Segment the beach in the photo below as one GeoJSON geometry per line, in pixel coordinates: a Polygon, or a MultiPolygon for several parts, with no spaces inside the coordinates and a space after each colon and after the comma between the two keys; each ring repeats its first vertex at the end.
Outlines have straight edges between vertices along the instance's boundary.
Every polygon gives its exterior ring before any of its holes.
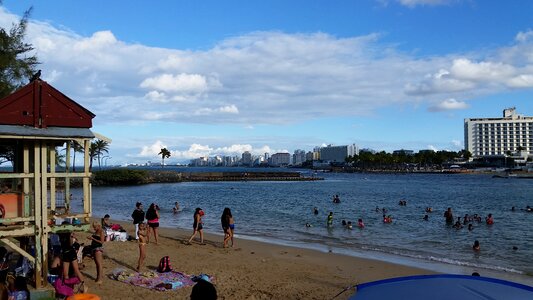
{"type": "MultiPolygon", "coordinates": [[[[191,275],[206,274],[213,276],[219,299],[330,299],[347,287],[360,283],[394,277],[421,274],[431,274],[431,271],[369,259],[358,258],[335,253],[329,253],[236,238],[234,248],[222,248],[222,236],[206,233],[203,246],[197,242],[187,245],[187,241],[193,231],[165,228],[160,228],[160,239],[158,245],[153,244],[153,237],[147,247],[147,254],[144,271],[155,270],[161,257],[169,255],[173,270],[191,275]]],[[[188,299],[192,289],[188,287],[161,292],[120,282],[111,278],[114,270],[123,269],[129,272],[134,272],[138,257],[138,243],[134,241],[111,241],[104,244],[104,271],[106,278],[102,284],[98,285],[94,282],[96,271],[94,262],[89,258],[84,259],[85,268],[81,271],[86,277],[89,292],[99,295],[103,299],[188,299]]],[[[134,227],[130,222],[112,221],[122,225],[131,235],[134,231],[134,227]]],[[[340,295],[337,299],[346,299],[353,294],[353,289],[340,295]]],[[[84,238],[85,233],[78,233],[80,237],[84,238]]]]}

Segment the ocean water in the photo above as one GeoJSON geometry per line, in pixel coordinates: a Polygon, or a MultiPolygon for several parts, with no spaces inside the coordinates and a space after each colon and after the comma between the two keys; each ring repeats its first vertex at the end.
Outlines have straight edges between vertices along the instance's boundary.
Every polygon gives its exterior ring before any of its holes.
{"type": "MultiPolygon", "coordinates": [[[[466,272],[472,271],[487,272],[508,278],[519,278],[521,282],[533,284],[533,214],[520,210],[528,205],[533,206],[533,180],[493,178],[489,175],[455,174],[360,174],[318,173],[325,181],[284,182],[192,182],[120,187],[93,187],[93,216],[102,216],[108,212],[114,219],[129,220],[136,201],[142,201],[146,210],[150,203],[155,202],[161,207],[161,226],[192,229],[192,217],[195,207],[201,207],[206,213],[204,220],[204,232],[221,233],[220,216],[225,207],[231,207],[236,224],[236,236],[358,256],[374,258],[432,268],[436,266],[450,266],[459,267],[466,272]],[[446,225],[443,214],[448,207],[452,208],[455,217],[477,214],[482,216],[483,223],[473,222],[474,228],[471,232],[465,228],[458,230],[446,225]],[[376,207],[387,209],[387,215],[393,215],[393,224],[382,223],[382,212],[375,212],[376,207]],[[334,225],[330,229],[326,225],[327,214],[331,211],[334,215],[334,225]],[[485,225],[484,219],[490,212],[494,215],[495,225],[485,225]],[[174,215],[172,210],[175,200],[180,203],[182,211],[174,215]],[[344,228],[341,224],[342,220],[350,221],[355,225],[352,230],[344,228]],[[481,251],[475,253],[471,247],[475,240],[480,241],[481,251]],[[426,206],[434,208],[427,221],[423,220],[426,206]],[[360,217],[367,226],[361,230],[355,226],[360,217]],[[334,204],[331,200],[334,194],[340,195],[341,204],[334,204]],[[408,201],[406,206],[397,205],[400,200],[408,201]],[[319,215],[313,214],[313,207],[318,207],[319,215]],[[313,227],[306,227],[305,223],[310,223],[313,227]],[[514,205],[517,211],[510,211],[514,205]]],[[[74,199],[78,199],[82,192],[74,189],[74,199]]]]}

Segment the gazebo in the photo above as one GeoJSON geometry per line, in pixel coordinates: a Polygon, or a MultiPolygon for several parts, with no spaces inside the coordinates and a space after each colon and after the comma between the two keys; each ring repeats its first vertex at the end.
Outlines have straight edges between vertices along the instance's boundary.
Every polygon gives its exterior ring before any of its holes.
{"type": "Polygon", "coordinates": [[[89,154],[90,142],[95,136],[90,129],[95,115],[41,79],[36,79],[8,96],[0,100],[0,155],[12,163],[12,167],[0,166],[0,244],[6,245],[33,263],[36,289],[47,285],[48,262],[48,238],[50,233],[66,231],[84,231],[88,230],[91,214],[90,158],[89,154]],[[71,209],[71,185],[75,182],[82,185],[83,211],[74,214],[71,209]],[[74,145],[80,145],[83,150],[83,167],[72,171],[70,156],[74,145]],[[61,167],[56,163],[57,147],[65,147],[65,164],[61,167]],[[25,245],[24,240],[29,241],[29,245],[25,245]]]}

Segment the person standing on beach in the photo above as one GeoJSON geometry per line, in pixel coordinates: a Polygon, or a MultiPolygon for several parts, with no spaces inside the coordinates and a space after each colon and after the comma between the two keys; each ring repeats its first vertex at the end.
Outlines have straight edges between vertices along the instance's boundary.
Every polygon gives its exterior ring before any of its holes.
{"type": "Polygon", "coordinates": [[[59,235],[61,246],[62,275],[62,279],[68,279],[70,272],[69,273],[71,266],[75,276],[81,281],[80,289],[85,290],[86,286],[84,283],[84,277],[80,271],[77,258],[77,254],[76,249],[73,245],[77,242],[73,232],[62,232],[57,234],[59,235]]]}
{"type": "Polygon", "coordinates": [[[221,217],[221,224],[224,231],[224,234],[223,247],[226,248],[228,243],[231,238],[232,241],[232,245],[231,245],[233,248],[233,236],[231,227],[235,228],[234,227],[234,224],[231,224],[233,220],[233,219],[230,208],[226,207],[223,212],[222,216],[221,217]]]}
{"type": "Polygon", "coordinates": [[[200,243],[203,244],[203,225],[202,218],[204,214],[203,210],[201,208],[197,207],[195,210],[193,217],[194,221],[193,222],[193,233],[188,241],[189,245],[191,243],[193,239],[196,235],[198,232],[200,235],[200,243]]]}
{"type": "Polygon", "coordinates": [[[141,268],[144,266],[144,262],[146,255],[146,249],[145,251],[146,243],[146,226],[144,223],[140,223],[139,226],[138,237],[139,235],[138,243],[139,241],[139,256],[137,268],[137,272],[140,272],[141,268]]]}
{"type": "Polygon", "coordinates": [[[157,246],[158,242],[158,237],[159,217],[160,217],[159,212],[159,207],[154,203],[152,203],[148,209],[146,213],[146,218],[148,226],[147,233],[147,238],[146,243],[149,243],[150,237],[150,230],[151,228],[154,235],[155,243],[157,246]]]}
{"type": "Polygon", "coordinates": [[[102,284],[103,268],[103,251],[104,235],[101,223],[93,222],[92,226],[95,231],[93,235],[87,237],[91,242],[92,255],[94,259],[96,267],[97,273],[95,282],[98,284],[102,284]]]}
{"type": "Polygon", "coordinates": [[[138,241],[139,238],[138,233],[139,227],[138,227],[140,223],[143,223],[145,218],[145,213],[143,210],[142,204],[141,202],[137,202],[136,205],[136,207],[131,216],[133,219],[133,223],[135,227],[135,237],[138,241]]]}

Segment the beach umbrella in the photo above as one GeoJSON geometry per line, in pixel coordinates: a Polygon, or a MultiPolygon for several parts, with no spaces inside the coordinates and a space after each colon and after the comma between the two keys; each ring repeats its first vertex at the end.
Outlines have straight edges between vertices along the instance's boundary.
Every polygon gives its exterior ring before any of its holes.
{"type": "Polygon", "coordinates": [[[401,277],[382,280],[360,284],[356,285],[356,293],[348,299],[354,300],[385,299],[437,300],[446,299],[477,300],[481,299],[494,300],[503,299],[508,300],[521,299],[533,299],[533,287],[509,281],[485,277],[475,276],[444,274],[438,275],[425,275],[401,277]]]}

